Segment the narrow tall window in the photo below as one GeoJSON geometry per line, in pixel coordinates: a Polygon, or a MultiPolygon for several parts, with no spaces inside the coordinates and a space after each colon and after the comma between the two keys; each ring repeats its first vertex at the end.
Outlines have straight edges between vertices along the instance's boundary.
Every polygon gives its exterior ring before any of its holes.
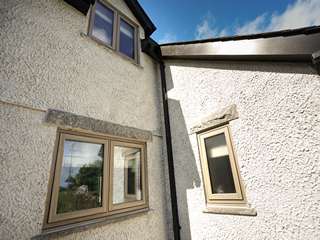
{"type": "Polygon", "coordinates": [[[113,46],[114,24],[114,17],[115,19],[114,13],[111,9],[103,5],[97,1],[94,7],[94,13],[92,16],[92,21],[93,19],[91,30],[91,35],[95,38],[107,45],[113,46]]]}
{"type": "Polygon", "coordinates": [[[127,207],[131,207],[136,205],[143,201],[143,194],[142,189],[144,188],[142,180],[144,173],[140,170],[144,168],[144,151],[139,145],[120,142],[113,142],[111,148],[113,158],[111,161],[111,167],[113,174],[111,177],[111,182],[112,192],[113,196],[110,202],[110,209],[119,209],[127,207]]]}
{"type": "Polygon", "coordinates": [[[220,128],[215,129],[199,134],[198,138],[200,153],[202,170],[207,201],[209,203],[245,203],[245,197],[241,183],[239,172],[235,156],[228,126],[225,126],[220,128]]]}
{"type": "Polygon", "coordinates": [[[51,194],[50,198],[48,202],[45,228],[53,227],[92,219],[102,217],[144,209],[148,207],[148,203],[146,183],[145,143],[137,141],[126,141],[120,140],[115,137],[96,136],[92,135],[60,130],[59,135],[59,142],[57,148],[57,154],[54,165],[51,194]]]}
{"type": "Polygon", "coordinates": [[[119,46],[119,51],[125,55],[133,59],[135,58],[135,28],[129,24],[121,18],[120,19],[120,27],[119,46]]]}

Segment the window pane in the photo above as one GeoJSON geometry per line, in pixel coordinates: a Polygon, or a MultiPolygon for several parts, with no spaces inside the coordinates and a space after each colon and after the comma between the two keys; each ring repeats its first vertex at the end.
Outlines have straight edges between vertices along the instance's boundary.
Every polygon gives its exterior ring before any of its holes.
{"type": "Polygon", "coordinates": [[[93,36],[100,40],[109,45],[112,45],[113,37],[113,33],[114,15],[113,11],[102,5],[98,2],[96,2],[96,8],[93,26],[92,33],[93,36]]]}
{"type": "Polygon", "coordinates": [[[102,192],[103,162],[104,146],[100,144],[89,143],[67,140],[64,143],[64,149],[62,166],[61,170],[60,185],[58,199],[57,213],[63,213],[75,211],[100,207],[102,206],[102,192]]]}
{"type": "Polygon", "coordinates": [[[117,204],[122,203],[133,201],[142,200],[142,195],[141,166],[141,153],[140,149],[136,148],[114,146],[114,158],[113,181],[113,204],[117,204]]]}
{"type": "Polygon", "coordinates": [[[126,55],[131,58],[134,58],[134,28],[123,20],[121,18],[120,23],[120,52],[126,55]]]}
{"type": "Polygon", "coordinates": [[[210,137],[205,139],[205,144],[209,170],[210,178],[212,189],[212,193],[236,193],[232,172],[230,162],[228,150],[224,133],[218,135],[210,137]]]}

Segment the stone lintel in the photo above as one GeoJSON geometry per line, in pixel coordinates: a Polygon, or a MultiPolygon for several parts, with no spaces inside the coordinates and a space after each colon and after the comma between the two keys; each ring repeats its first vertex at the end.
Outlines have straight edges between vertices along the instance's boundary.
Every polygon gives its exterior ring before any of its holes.
{"type": "Polygon", "coordinates": [[[195,133],[224,124],[239,118],[239,114],[238,114],[236,105],[234,104],[225,108],[220,111],[213,113],[208,116],[204,118],[199,122],[194,125],[190,130],[191,134],[195,133]]]}
{"type": "Polygon", "coordinates": [[[58,110],[49,109],[46,113],[45,122],[49,124],[52,124],[63,128],[80,129],[86,130],[103,134],[111,135],[119,137],[130,138],[147,141],[152,141],[152,132],[150,131],[140,129],[132,127],[125,126],[109,122],[75,114],[58,110]]]}

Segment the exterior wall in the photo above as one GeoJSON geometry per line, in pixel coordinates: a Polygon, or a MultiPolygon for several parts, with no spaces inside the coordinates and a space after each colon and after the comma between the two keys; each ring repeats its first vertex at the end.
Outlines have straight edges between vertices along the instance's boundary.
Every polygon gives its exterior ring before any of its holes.
{"type": "Polygon", "coordinates": [[[320,77],[309,65],[300,63],[211,62],[170,60],[166,62],[166,71],[171,124],[180,220],[182,227],[182,239],[241,239],[245,240],[250,239],[320,239],[319,190],[320,160],[320,114],[320,77]],[[231,131],[248,200],[257,211],[257,217],[210,214],[204,212],[205,202],[196,135],[190,133],[190,129],[203,118],[235,103],[239,113],[239,119],[230,122],[231,131]]]}
{"type": "MultiPolygon", "coordinates": [[[[147,213],[87,230],[55,238],[62,239],[166,239],[166,218],[163,169],[161,125],[158,65],[141,52],[141,65],[138,66],[120,56],[109,49],[98,44],[85,36],[88,18],[61,0],[15,0],[11,1],[1,0],[0,5],[0,122],[0,239],[28,239],[41,233],[49,175],[52,159],[57,128],[51,125],[44,124],[45,110],[50,108],[60,110],[154,132],[153,141],[148,143],[149,202],[151,210],[147,213]]],[[[123,1],[114,0],[110,2],[136,22],[136,21],[123,1]]],[[[141,36],[145,35],[140,27],[141,36]]]]}

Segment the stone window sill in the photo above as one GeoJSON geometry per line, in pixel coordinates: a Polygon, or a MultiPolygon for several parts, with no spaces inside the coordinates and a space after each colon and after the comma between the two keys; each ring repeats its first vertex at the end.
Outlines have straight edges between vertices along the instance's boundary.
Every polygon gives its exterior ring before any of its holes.
{"type": "Polygon", "coordinates": [[[204,211],[203,211],[204,213],[221,214],[234,215],[253,216],[257,216],[257,212],[255,208],[251,208],[253,207],[247,205],[243,206],[235,206],[217,205],[207,205],[204,211]]]}
{"type": "Polygon", "coordinates": [[[52,228],[43,230],[42,233],[35,236],[30,239],[34,240],[47,239],[50,237],[55,236],[62,236],[67,235],[72,233],[84,231],[89,229],[99,227],[112,223],[126,220],[130,218],[137,217],[143,214],[147,214],[155,210],[147,208],[145,208],[145,209],[141,209],[133,211],[129,213],[128,212],[111,216],[99,218],[72,224],[52,228]]]}

